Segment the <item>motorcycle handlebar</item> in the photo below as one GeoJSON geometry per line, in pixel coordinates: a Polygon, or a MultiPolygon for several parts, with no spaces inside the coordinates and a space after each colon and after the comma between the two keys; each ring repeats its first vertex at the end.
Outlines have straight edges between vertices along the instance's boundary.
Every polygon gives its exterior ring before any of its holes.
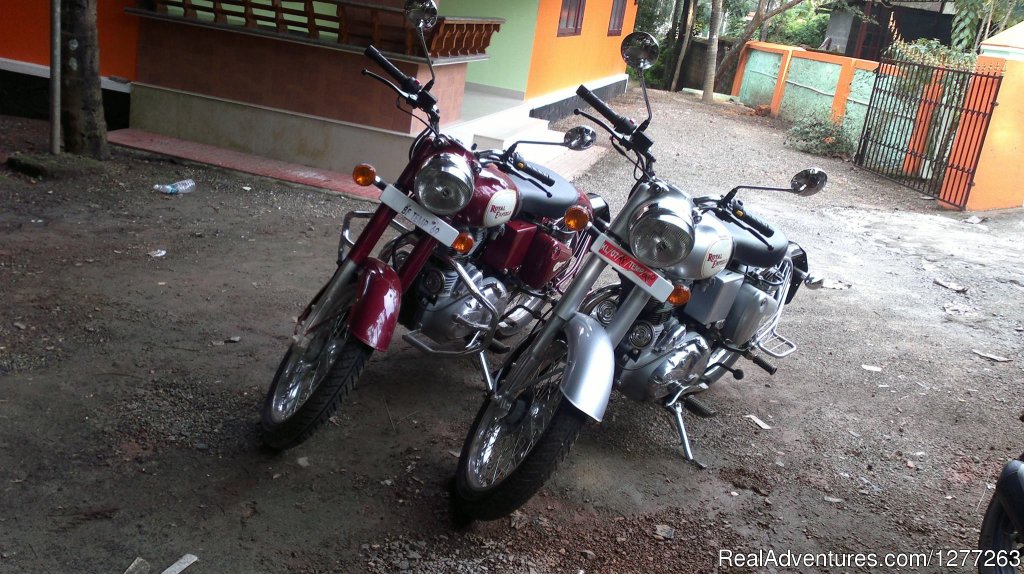
{"type": "Polygon", "coordinates": [[[531,166],[521,159],[516,159],[514,162],[514,167],[518,170],[539,180],[544,184],[548,186],[554,185],[555,181],[550,175],[531,166]]]}
{"type": "Polygon", "coordinates": [[[772,237],[775,231],[768,223],[751,214],[740,204],[731,208],[731,213],[738,219],[766,237],[772,237]]]}
{"type": "Polygon", "coordinates": [[[595,94],[581,84],[575,93],[585,101],[601,115],[610,122],[615,130],[621,134],[631,134],[635,129],[635,124],[627,118],[616,113],[604,102],[595,94]]]}
{"type": "Polygon", "coordinates": [[[413,78],[406,75],[400,70],[386,57],[377,49],[371,45],[364,52],[365,55],[376,63],[390,76],[397,82],[405,92],[415,95],[420,89],[418,82],[413,78]]]}

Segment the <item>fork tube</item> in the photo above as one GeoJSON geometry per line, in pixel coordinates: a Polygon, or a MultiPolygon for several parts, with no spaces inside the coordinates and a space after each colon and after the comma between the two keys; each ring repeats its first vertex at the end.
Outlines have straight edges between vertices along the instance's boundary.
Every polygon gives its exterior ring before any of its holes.
{"type": "Polygon", "coordinates": [[[382,235],[388,228],[391,222],[397,214],[394,210],[384,204],[380,204],[378,208],[362,232],[357,239],[352,249],[349,253],[346,259],[352,261],[361,266],[375,246],[382,235]]]}
{"type": "Polygon", "coordinates": [[[407,291],[415,280],[432,254],[435,248],[439,243],[437,240],[430,236],[423,234],[411,253],[403,264],[399,274],[403,293],[407,291]]]}
{"type": "Polygon", "coordinates": [[[613,345],[618,345],[651,297],[648,293],[638,288],[634,288],[626,298],[620,305],[606,331],[613,345]]]}

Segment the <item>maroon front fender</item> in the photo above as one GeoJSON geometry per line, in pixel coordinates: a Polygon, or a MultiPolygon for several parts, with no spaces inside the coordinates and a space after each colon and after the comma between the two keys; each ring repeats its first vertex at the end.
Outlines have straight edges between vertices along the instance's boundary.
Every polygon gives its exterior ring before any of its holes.
{"type": "Polygon", "coordinates": [[[350,334],[378,351],[383,351],[387,349],[394,332],[399,313],[402,293],[401,282],[397,273],[389,266],[376,258],[367,258],[364,263],[357,291],[357,298],[350,313],[348,321],[350,334]]]}

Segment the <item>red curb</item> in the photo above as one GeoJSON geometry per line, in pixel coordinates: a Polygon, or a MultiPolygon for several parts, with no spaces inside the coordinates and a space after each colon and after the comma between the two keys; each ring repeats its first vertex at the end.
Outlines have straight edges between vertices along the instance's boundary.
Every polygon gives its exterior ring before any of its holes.
{"type": "Polygon", "coordinates": [[[374,188],[363,188],[352,182],[350,174],[315,168],[276,160],[134,129],[123,129],[108,133],[108,141],[114,144],[242,172],[310,186],[343,194],[357,199],[377,201],[380,193],[374,188]]]}

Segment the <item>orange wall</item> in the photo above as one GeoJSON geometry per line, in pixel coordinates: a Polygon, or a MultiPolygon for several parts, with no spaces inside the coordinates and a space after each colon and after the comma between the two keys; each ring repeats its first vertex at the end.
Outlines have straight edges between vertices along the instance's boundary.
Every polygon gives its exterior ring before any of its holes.
{"type": "MultiPolygon", "coordinates": [[[[49,43],[50,39],[50,2],[46,0],[0,0],[0,58],[8,59],[48,66],[50,59],[49,43]]],[[[138,18],[124,13],[124,8],[135,5],[135,0],[97,0],[101,76],[120,76],[134,81],[136,70],[136,48],[138,36],[138,18]]]]}
{"type": "Polygon", "coordinates": [[[612,0],[587,0],[581,35],[558,37],[557,32],[562,0],[540,0],[533,48],[531,68],[527,85],[526,98],[532,98],[563,89],[575,87],[584,82],[623,73],[626,69],[619,53],[619,45],[623,37],[633,30],[637,8],[634,0],[626,0],[626,11],[622,35],[608,36],[608,26],[611,14],[612,0]]]}
{"type": "Polygon", "coordinates": [[[999,105],[995,107],[975,176],[975,185],[970,193],[967,209],[972,211],[1005,208],[1020,208],[1024,202],[1024,163],[1024,134],[1021,130],[1020,118],[1024,117],[1024,61],[1005,61],[1005,75],[998,94],[999,105]]]}

